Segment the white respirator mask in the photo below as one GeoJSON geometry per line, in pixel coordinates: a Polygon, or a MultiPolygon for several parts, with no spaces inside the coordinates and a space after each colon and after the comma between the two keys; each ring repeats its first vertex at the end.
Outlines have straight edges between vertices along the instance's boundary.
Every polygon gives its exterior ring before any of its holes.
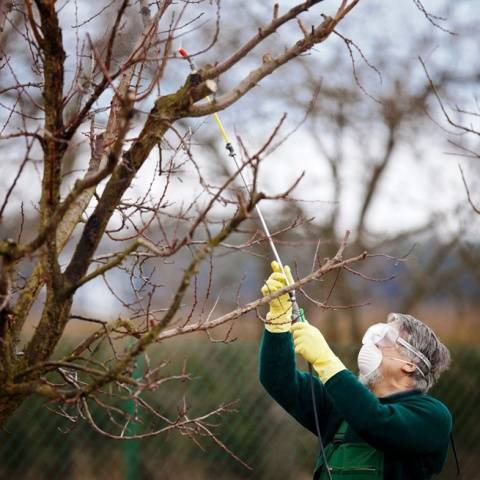
{"type": "MultiPolygon", "coordinates": [[[[407,341],[400,337],[398,330],[389,324],[383,323],[377,323],[368,328],[362,340],[362,346],[359,352],[357,360],[361,380],[366,380],[375,373],[381,364],[383,357],[379,346],[391,346],[400,345],[419,358],[425,364],[427,372],[431,368],[431,364],[427,358],[407,341]]],[[[406,360],[395,357],[390,358],[406,363],[413,364],[424,378],[425,374],[419,366],[406,360]]]]}
{"type": "Polygon", "coordinates": [[[361,379],[367,379],[377,370],[380,365],[382,361],[382,353],[376,345],[372,343],[366,343],[368,344],[363,344],[358,354],[357,362],[361,379]]]}

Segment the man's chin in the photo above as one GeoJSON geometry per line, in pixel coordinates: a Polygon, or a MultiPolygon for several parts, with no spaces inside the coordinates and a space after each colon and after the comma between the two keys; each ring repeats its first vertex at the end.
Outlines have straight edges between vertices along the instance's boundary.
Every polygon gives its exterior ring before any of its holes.
{"type": "Polygon", "coordinates": [[[359,374],[358,378],[360,382],[361,383],[371,390],[382,380],[382,375],[378,369],[373,372],[367,376],[365,376],[361,374],[359,374]]]}

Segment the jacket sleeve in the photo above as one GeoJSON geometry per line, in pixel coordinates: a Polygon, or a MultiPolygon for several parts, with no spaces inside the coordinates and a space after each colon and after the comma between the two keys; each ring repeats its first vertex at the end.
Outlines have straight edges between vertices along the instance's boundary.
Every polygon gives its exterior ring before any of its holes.
{"type": "Polygon", "coordinates": [[[379,450],[387,450],[391,449],[409,454],[427,454],[442,448],[448,440],[452,425],[452,419],[449,410],[439,401],[427,395],[421,394],[409,396],[403,400],[390,403],[383,403],[349,371],[345,370],[337,374],[328,381],[325,386],[334,401],[335,405],[352,429],[366,441],[379,450]]]}
{"type": "Polygon", "coordinates": [[[260,350],[260,364],[259,369],[260,381],[266,390],[277,402],[281,406],[303,426],[316,435],[310,380],[312,377],[319,420],[320,432],[324,435],[331,413],[334,408],[332,400],[324,386],[317,377],[296,369],[294,346],[291,333],[271,333],[265,330],[260,350]]]}

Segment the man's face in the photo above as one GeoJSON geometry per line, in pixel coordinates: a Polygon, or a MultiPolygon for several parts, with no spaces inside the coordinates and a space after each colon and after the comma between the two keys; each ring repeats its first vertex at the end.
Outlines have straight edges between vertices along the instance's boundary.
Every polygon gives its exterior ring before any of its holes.
{"type": "Polygon", "coordinates": [[[361,352],[359,352],[359,358],[360,380],[371,388],[383,383],[388,384],[397,384],[405,381],[410,374],[414,371],[416,367],[411,361],[406,350],[399,342],[399,328],[394,322],[387,324],[376,324],[368,329],[362,341],[363,345],[361,352]],[[375,363],[378,354],[378,363],[376,368],[372,372],[371,368],[375,363]],[[361,367],[363,367],[363,377],[361,367]]]}

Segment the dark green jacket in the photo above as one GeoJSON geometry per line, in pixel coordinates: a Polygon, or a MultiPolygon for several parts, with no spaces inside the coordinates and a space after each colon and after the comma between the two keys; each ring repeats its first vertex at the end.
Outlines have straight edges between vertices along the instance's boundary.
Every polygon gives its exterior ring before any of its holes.
{"type": "MultiPolygon", "coordinates": [[[[446,458],[452,423],[451,414],[445,405],[438,400],[417,390],[404,392],[377,399],[348,369],[335,375],[323,385],[315,375],[314,385],[321,432],[325,446],[331,442],[343,419],[350,425],[345,437],[346,442],[366,442],[384,453],[384,480],[425,480],[440,472],[446,458]]],[[[296,369],[293,341],[290,333],[270,333],[265,330],[260,353],[260,381],[270,395],[303,426],[316,435],[310,387],[310,374],[296,369]]]]}

